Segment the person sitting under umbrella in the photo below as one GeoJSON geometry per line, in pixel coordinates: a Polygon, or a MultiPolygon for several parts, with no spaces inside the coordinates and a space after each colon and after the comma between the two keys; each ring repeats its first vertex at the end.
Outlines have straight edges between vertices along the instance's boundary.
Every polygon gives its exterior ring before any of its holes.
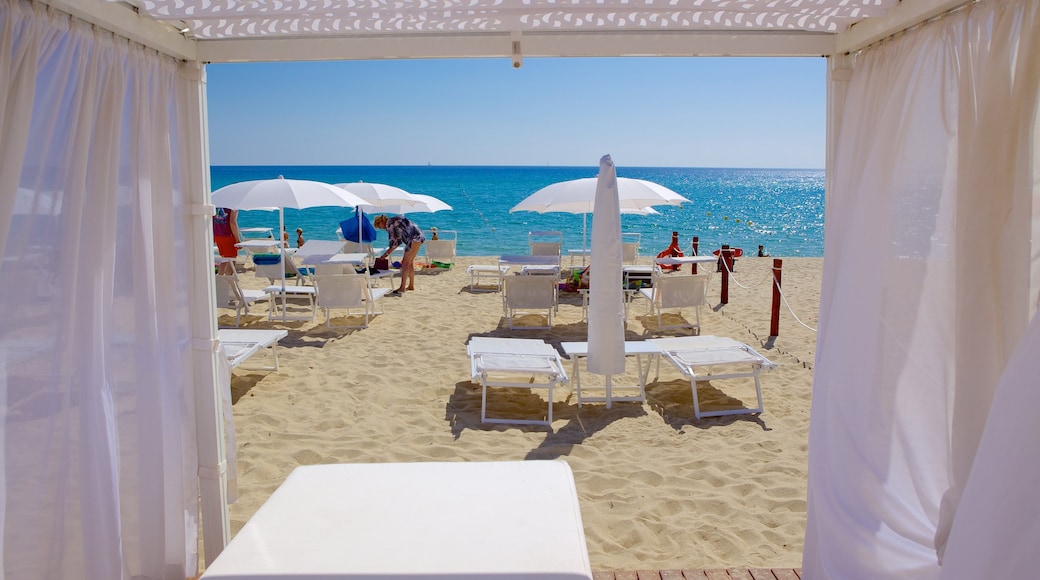
{"type": "Polygon", "coordinates": [[[400,245],[404,245],[404,256],[401,261],[401,287],[390,294],[398,297],[408,290],[414,290],[414,261],[422,245],[426,240],[418,226],[403,216],[396,216],[388,218],[384,213],[373,219],[373,226],[378,229],[387,230],[389,241],[388,247],[381,257],[388,258],[394,249],[400,245]]]}

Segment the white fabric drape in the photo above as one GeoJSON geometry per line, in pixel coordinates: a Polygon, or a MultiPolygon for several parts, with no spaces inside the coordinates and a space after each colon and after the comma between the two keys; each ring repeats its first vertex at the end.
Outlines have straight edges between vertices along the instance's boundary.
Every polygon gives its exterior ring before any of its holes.
{"type": "MultiPolygon", "coordinates": [[[[859,54],[849,85],[828,199],[824,275],[810,434],[808,516],[803,569],[805,579],[938,578],[952,524],[973,525],[956,515],[962,492],[976,465],[998,466],[1010,477],[1038,477],[1040,464],[975,457],[986,424],[1006,420],[998,413],[990,415],[998,382],[1035,309],[1036,289],[1030,275],[1037,267],[1037,233],[1032,216],[1040,201],[1035,180],[1037,95],[1040,84],[1040,4],[1030,0],[982,1],[859,54]]],[[[1018,532],[1009,528],[989,528],[991,548],[997,550],[1018,532]]],[[[990,494],[1005,494],[999,478],[992,478],[990,494]]],[[[1034,457],[1038,441],[1021,442],[1034,457]]],[[[1035,498],[1021,497],[1023,509],[1035,504],[1035,498]]],[[[1014,554],[1030,560],[1032,551],[1014,554]]]]}
{"type": "Polygon", "coordinates": [[[198,497],[186,239],[189,212],[185,188],[198,178],[185,173],[177,125],[185,107],[176,95],[189,94],[181,64],[67,16],[21,0],[0,0],[0,297],[0,380],[6,399],[0,413],[0,486],[2,490],[0,578],[183,578],[197,573],[198,497]]]}

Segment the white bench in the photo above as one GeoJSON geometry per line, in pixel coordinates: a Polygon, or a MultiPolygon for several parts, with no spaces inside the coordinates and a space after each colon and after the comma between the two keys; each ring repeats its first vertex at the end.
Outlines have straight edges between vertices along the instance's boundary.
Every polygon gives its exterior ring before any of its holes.
{"type": "Polygon", "coordinates": [[[277,342],[287,336],[288,332],[284,330],[223,329],[218,329],[218,338],[224,347],[231,367],[235,368],[261,350],[270,347],[273,358],[273,365],[265,367],[252,367],[247,370],[278,370],[278,363],[277,342]]]}

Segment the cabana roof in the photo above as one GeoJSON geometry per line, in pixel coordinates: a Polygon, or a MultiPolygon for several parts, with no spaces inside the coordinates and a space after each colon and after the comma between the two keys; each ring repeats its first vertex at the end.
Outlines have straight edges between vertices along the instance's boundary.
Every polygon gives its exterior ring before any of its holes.
{"type": "Polygon", "coordinates": [[[820,56],[850,52],[964,3],[969,0],[639,0],[430,0],[422,2],[368,0],[46,0],[51,5],[85,19],[104,24],[144,44],[185,60],[224,62],[421,58],[593,56],[820,56]]]}

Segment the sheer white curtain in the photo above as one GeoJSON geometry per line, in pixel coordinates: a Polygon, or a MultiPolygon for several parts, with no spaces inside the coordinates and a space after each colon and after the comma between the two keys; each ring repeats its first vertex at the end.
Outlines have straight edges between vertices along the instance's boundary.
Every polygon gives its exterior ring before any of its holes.
{"type": "MultiPolygon", "coordinates": [[[[984,428],[1005,421],[1001,413],[990,414],[998,382],[1036,307],[1037,230],[1032,215],[1040,203],[1037,184],[1036,120],[1040,82],[1040,3],[1030,0],[996,0],[977,3],[858,54],[848,88],[826,216],[825,267],[810,433],[808,519],[803,567],[804,578],[928,578],[955,577],[955,568],[941,569],[950,531],[973,523],[956,516],[964,488],[976,465],[999,466],[1007,477],[990,479],[988,493],[999,497],[1011,490],[1000,482],[1021,476],[1040,485],[1040,463],[975,457],[984,428]]],[[[988,527],[992,550],[1011,545],[1021,529],[988,527]]],[[[1035,459],[1040,440],[1022,440],[1024,454],[1035,459]]],[[[1020,497],[1022,508],[1034,512],[1035,497],[1020,497]]],[[[1020,565],[1032,561],[1032,551],[1018,551],[1020,565]]],[[[1033,340],[1029,356],[1040,357],[1033,340]]]]}
{"type": "Polygon", "coordinates": [[[0,411],[0,490],[1,578],[183,578],[197,571],[198,495],[189,309],[187,184],[199,182],[187,168],[179,127],[192,82],[181,64],[64,15],[21,0],[1,0],[0,5],[0,258],[0,396],[4,397],[0,411]]]}

